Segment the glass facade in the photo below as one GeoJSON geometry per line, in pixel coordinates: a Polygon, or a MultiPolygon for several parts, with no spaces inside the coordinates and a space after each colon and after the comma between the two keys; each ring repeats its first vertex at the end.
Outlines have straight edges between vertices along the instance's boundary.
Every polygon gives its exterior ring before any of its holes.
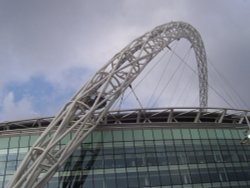
{"type": "MultiPolygon", "coordinates": [[[[218,187],[222,188],[235,187],[250,187],[250,146],[239,144],[244,136],[242,130],[231,128],[222,128],[218,129],[208,128],[154,128],[131,129],[122,128],[116,129],[98,129],[91,134],[72,155],[65,164],[55,175],[50,181],[46,187],[51,188],[123,188],[152,187],[191,188],[199,188],[218,187]]],[[[32,144],[37,139],[38,135],[32,134],[23,135],[0,136],[0,187],[4,187],[20,162],[32,144]]],[[[69,138],[66,138],[61,144],[65,144],[69,138]]]]}

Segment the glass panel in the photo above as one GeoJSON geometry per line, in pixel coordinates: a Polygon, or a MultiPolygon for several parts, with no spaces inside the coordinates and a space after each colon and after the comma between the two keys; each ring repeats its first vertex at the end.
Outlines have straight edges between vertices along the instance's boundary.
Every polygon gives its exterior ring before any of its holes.
{"type": "Polygon", "coordinates": [[[115,141],[123,141],[123,138],[122,131],[113,131],[114,142],[115,141]]]}
{"type": "MultiPolygon", "coordinates": [[[[92,140],[92,134],[90,134],[84,139],[83,143],[92,143],[91,138],[92,140]]],[[[74,136],[73,134],[72,137],[74,136]]]]}
{"type": "Polygon", "coordinates": [[[29,143],[29,138],[31,137],[27,136],[20,136],[20,144],[19,142],[20,147],[28,147],[29,143]]]}
{"type": "Polygon", "coordinates": [[[226,139],[232,139],[232,136],[230,130],[226,129],[223,129],[224,135],[226,139]]]}
{"type": "Polygon", "coordinates": [[[199,131],[201,139],[208,139],[209,137],[207,133],[206,129],[199,129],[199,131]]]}
{"type": "Polygon", "coordinates": [[[200,173],[199,173],[198,169],[191,169],[190,172],[191,179],[193,184],[197,183],[201,183],[200,173]]]}
{"type": "Polygon", "coordinates": [[[113,138],[112,132],[110,131],[104,131],[102,132],[103,134],[103,142],[112,142],[113,138]]]}
{"type": "Polygon", "coordinates": [[[156,141],[154,142],[155,146],[155,149],[157,153],[161,152],[165,152],[165,147],[163,141],[156,141]]]}
{"type": "MultiPolygon", "coordinates": [[[[218,185],[222,182],[234,181],[232,185],[236,185],[237,181],[245,182],[250,179],[250,172],[248,162],[250,159],[250,145],[241,145],[238,130],[234,129],[192,129],[177,129],[164,128],[150,129],[146,129],[138,129],[130,130],[116,129],[111,131],[108,128],[105,132],[97,131],[93,132],[89,138],[89,142],[93,139],[93,143],[84,143],[78,148],[60,171],[64,171],[64,178],[67,183],[63,185],[74,185],[78,187],[119,187],[123,188],[132,187],[144,187],[176,185],[175,187],[191,187],[190,183],[205,183],[203,187],[211,187],[215,184],[209,184],[209,182],[213,182],[218,185]],[[92,174],[92,168],[95,174],[93,180],[87,179],[83,181],[78,177],[86,178],[88,174],[92,174]],[[105,143],[101,143],[103,134],[105,143]],[[85,170],[86,174],[82,176],[82,170],[85,170]],[[168,170],[172,170],[170,174],[168,170]],[[76,173],[76,176],[71,175],[76,173]],[[124,143],[123,138],[126,140],[124,143]],[[98,180],[97,176],[100,176],[98,180]]],[[[26,136],[4,137],[0,138],[0,148],[4,147],[9,149],[0,149],[0,177],[4,177],[6,168],[10,176],[15,170],[17,165],[27,152],[29,140],[33,143],[37,139],[38,135],[26,136]],[[10,147],[7,146],[10,141],[10,147]],[[14,148],[19,146],[21,148],[14,148]]],[[[48,183],[49,187],[57,186],[57,179],[48,183]]],[[[64,137],[63,142],[66,143],[68,138],[64,137]]]]}
{"type": "Polygon", "coordinates": [[[171,176],[172,184],[175,185],[182,184],[180,174],[178,170],[171,170],[170,172],[171,176]]]}
{"type": "Polygon", "coordinates": [[[209,139],[216,139],[217,137],[214,129],[207,129],[207,131],[209,139]]]}
{"type": "Polygon", "coordinates": [[[221,129],[217,129],[215,130],[216,132],[217,138],[220,139],[224,139],[225,138],[223,132],[223,130],[221,129]]]}
{"type": "Polygon", "coordinates": [[[143,130],[144,138],[144,140],[154,140],[152,132],[152,130],[143,130]]]}
{"type": "Polygon", "coordinates": [[[8,149],[1,149],[0,152],[0,161],[6,161],[7,153],[8,153],[8,149]]]}
{"type": "Polygon", "coordinates": [[[20,161],[24,158],[28,151],[28,148],[19,148],[18,159],[20,161]]]}
{"type": "MultiPolygon", "coordinates": [[[[174,143],[176,151],[184,151],[186,146],[184,146],[183,141],[184,140],[175,140],[174,143]]],[[[188,141],[189,141],[189,140],[188,139],[188,141]]],[[[187,147],[188,147],[188,146],[187,145],[187,147]]]]}
{"type": "Polygon", "coordinates": [[[127,188],[128,186],[128,182],[126,176],[127,175],[123,173],[119,173],[115,176],[117,176],[117,184],[119,188],[127,188]]]}
{"type": "Polygon", "coordinates": [[[134,139],[137,140],[144,140],[143,137],[143,135],[142,130],[136,130],[132,131],[134,132],[134,139]]]}
{"type": "Polygon", "coordinates": [[[164,139],[173,139],[172,133],[171,129],[163,129],[162,131],[164,139]]]}
{"type": "Polygon", "coordinates": [[[181,175],[182,183],[185,184],[189,184],[193,181],[191,181],[190,172],[188,170],[184,170],[184,169],[180,171],[181,175]]]}
{"type": "Polygon", "coordinates": [[[5,170],[6,162],[4,161],[5,162],[0,162],[0,175],[4,175],[5,174],[5,170]]]}
{"type": "Polygon", "coordinates": [[[39,136],[37,135],[31,135],[30,137],[29,146],[32,146],[39,136]]]}
{"type": "Polygon", "coordinates": [[[208,169],[199,169],[201,177],[201,179],[202,183],[206,183],[211,182],[210,179],[208,169]]]}
{"type": "Polygon", "coordinates": [[[100,131],[95,131],[91,134],[94,134],[92,135],[93,139],[93,142],[102,142],[102,132],[100,131]]]}
{"type": "Polygon", "coordinates": [[[170,172],[168,171],[160,171],[160,174],[161,182],[163,186],[167,185],[171,185],[171,183],[170,172]]]}
{"type": "Polygon", "coordinates": [[[0,137],[0,141],[1,145],[0,143],[0,149],[3,149],[8,148],[9,142],[9,137],[2,137],[1,139],[0,137]]]}
{"type": "Polygon", "coordinates": [[[217,170],[218,169],[211,168],[213,169],[209,169],[210,174],[211,182],[219,182],[221,178],[220,179],[220,175],[217,170]]]}
{"type": "Polygon", "coordinates": [[[11,137],[10,141],[10,145],[9,148],[17,148],[19,144],[19,137],[11,137]]]}
{"type": "Polygon", "coordinates": [[[240,139],[243,139],[245,137],[244,132],[246,131],[242,130],[239,130],[237,131],[240,139]]]}
{"type": "Polygon", "coordinates": [[[199,134],[198,129],[190,129],[191,135],[193,140],[194,139],[200,139],[200,138],[199,134]]]}
{"type": "Polygon", "coordinates": [[[238,133],[238,130],[231,130],[232,138],[235,139],[240,139],[240,137],[238,133]]]}
{"type": "Polygon", "coordinates": [[[157,172],[150,172],[150,177],[149,178],[150,182],[150,186],[152,187],[156,186],[160,186],[161,184],[159,176],[159,173],[157,172]]]}
{"type": "Polygon", "coordinates": [[[162,130],[160,129],[156,129],[154,130],[153,128],[152,132],[153,130],[153,135],[155,140],[163,140],[162,130]]]}
{"type": "Polygon", "coordinates": [[[178,164],[178,159],[176,155],[176,153],[170,152],[168,153],[167,154],[167,160],[169,164],[173,165],[178,164]]]}
{"type": "Polygon", "coordinates": [[[116,185],[116,181],[115,174],[106,174],[106,187],[111,188],[116,188],[117,186],[116,185]]]}
{"type": "Polygon", "coordinates": [[[123,134],[124,141],[133,141],[133,134],[132,130],[125,130],[124,129],[123,134]]]}
{"type": "Polygon", "coordinates": [[[11,148],[13,149],[9,149],[8,158],[7,160],[9,161],[13,160],[17,160],[18,151],[17,153],[18,149],[19,148],[11,148]]]}
{"type": "Polygon", "coordinates": [[[193,149],[191,149],[191,151],[195,151],[193,150],[198,151],[203,150],[203,147],[201,143],[201,140],[193,140],[193,149]]]}
{"type": "Polygon", "coordinates": [[[174,139],[181,139],[182,138],[180,129],[174,129],[172,130],[174,139]]]}
{"type": "Polygon", "coordinates": [[[189,129],[181,129],[183,139],[191,139],[191,135],[190,134],[189,129]]]}
{"type": "Polygon", "coordinates": [[[137,176],[137,174],[135,173],[128,173],[128,179],[129,187],[134,187],[132,188],[136,187],[139,187],[139,182],[137,176]]]}

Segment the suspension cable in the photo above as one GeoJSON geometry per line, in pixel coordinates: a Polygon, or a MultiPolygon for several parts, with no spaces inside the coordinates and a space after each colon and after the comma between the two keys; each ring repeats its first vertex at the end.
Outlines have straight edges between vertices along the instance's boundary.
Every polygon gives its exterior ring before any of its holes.
{"type": "MultiPolygon", "coordinates": [[[[179,85],[182,78],[184,74],[185,69],[186,71],[185,66],[183,66],[179,77],[177,81],[176,87],[175,87],[173,92],[170,98],[171,103],[170,107],[171,106],[173,105],[174,97],[176,94],[177,90],[177,86],[179,85]]],[[[186,60],[187,62],[189,58],[191,53],[190,54],[191,50],[191,46],[189,49],[189,52],[187,52],[187,57],[183,57],[187,59],[186,60]]],[[[182,65],[184,65],[183,63],[182,65]]]]}
{"type": "MultiPolygon", "coordinates": [[[[160,98],[168,86],[170,82],[171,82],[174,77],[176,73],[179,69],[182,64],[182,63],[180,60],[179,63],[175,70],[172,74],[170,78],[166,84],[161,91],[159,95],[156,99],[152,105],[153,108],[157,103],[160,98]]],[[[190,53],[191,49],[191,47],[186,53],[184,56],[184,58],[190,53]]],[[[173,53],[172,54],[176,53],[175,52],[175,50],[170,49],[173,53]]]]}
{"type": "Polygon", "coordinates": [[[133,88],[131,84],[130,83],[129,88],[130,88],[138,103],[141,109],[144,109],[141,102],[140,101],[133,88]]]}
{"type": "Polygon", "coordinates": [[[178,96],[177,100],[177,104],[176,104],[177,106],[180,102],[186,90],[190,90],[192,83],[191,78],[192,80],[193,74],[191,74],[189,78],[188,79],[187,85],[186,83],[185,86],[182,91],[180,95],[178,96]]]}
{"type": "MultiPolygon", "coordinates": [[[[153,91],[148,101],[147,106],[149,106],[149,105],[152,100],[154,95],[158,89],[159,86],[161,81],[163,78],[164,74],[167,69],[167,68],[170,63],[172,59],[174,54],[172,53],[171,54],[169,58],[162,71],[159,81],[158,80],[157,84],[153,90],[153,91]]],[[[169,50],[172,52],[172,51],[170,47],[169,46],[169,50]]],[[[177,45],[173,48],[176,49],[177,45]]]]}
{"type": "MultiPolygon", "coordinates": [[[[222,99],[223,99],[224,102],[228,105],[233,108],[233,107],[220,93],[213,87],[208,83],[208,87],[209,87],[222,99]]],[[[185,62],[186,61],[175,52],[172,52],[186,65],[187,65],[187,67],[191,69],[197,76],[199,74],[189,65],[188,64],[189,63],[185,62]]]]}
{"type": "MultiPolygon", "coordinates": [[[[162,55],[154,64],[151,69],[149,69],[146,73],[140,80],[141,81],[138,81],[133,88],[136,89],[144,80],[156,67],[160,65],[160,63],[159,63],[166,55],[169,51],[165,50],[165,51],[162,55]]],[[[132,91],[129,92],[129,93],[125,95],[123,99],[124,99],[124,102],[132,93],[132,91]]],[[[175,49],[177,45],[177,42],[174,47],[175,49]]],[[[168,46],[167,48],[170,49],[172,48],[168,46]]]]}
{"type": "MultiPolygon", "coordinates": [[[[152,68],[149,69],[142,78],[138,81],[133,88],[136,89],[153,70],[158,66],[159,66],[159,62],[164,58],[169,51],[166,50],[159,59],[159,60],[156,61],[152,67],[152,68]]],[[[117,106],[118,105],[118,109],[119,109],[124,101],[127,100],[128,97],[133,93],[131,89],[125,96],[126,89],[124,92],[123,90],[122,96],[123,94],[122,98],[122,102],[120,98],[120,104],[118,104],[118,102],[117,100],[114,105],[113,104],[115,110],[115,106],[117,106]]],[[[169,49],[170,49],[170,47],[166,47],[169,49]]]]}
{"type": "Polygon", "coordinates": [[[221,77],[221,80],[224,81],[224,82],[234,93],[238,98],[242,105],[246,107],[248,109],[250,109],[248,105],[247,104],[240,95],[234,87],[232,87],[232,85],[230,83],[223,74],[218,71],[220,70],[217,70],[215,66],[212,62],[211,59],[208,58],[208,61],[213,69],[214,69],[218,76],[221,77]]]}

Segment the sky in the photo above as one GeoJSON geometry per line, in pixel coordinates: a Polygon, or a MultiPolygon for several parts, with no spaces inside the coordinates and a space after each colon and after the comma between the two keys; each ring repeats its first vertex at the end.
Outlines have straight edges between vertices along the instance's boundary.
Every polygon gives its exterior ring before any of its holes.
{"type": "MultiPolygon", "coordinates": [[[[117,53],[130,42],[141,35],[159,25],[173,21],[184,21],[195,27],[201,35],[205,46],[208,59],[209,93],[208,106],[229,107],[249,109],[250,105],[249,95],[250,65],[250,27],[248,23],[250,16],[250,1],[246,0],[146,0],[72,0],[68,1],[64,0],[0,0],[0,122],[56,115],[62,107],[86,81],[117,53]]],[[[170,66],[164,69],[164,62],[148,76],[148,80],[137,89],[136,94],[142,101],[143,107],[151,106],[156,107],[164,105],[169,106],[198,106],[198,87],[197,75],[193,75],[182,65],[178,67],[178,58],[170,66]],[[166,90],[163,82],[159,84],[163,89],[156,88],[154,83],[170,79],[171,84],[166,90]],[[171,79],[171,74],[179,68],[175,81],[171,79]],[[151,90],[158,90],[158,94],[153,94],[151,90]],[[160,75],[169,76],[162,79],[160,75]],[[148,84],[152,85],[150,91],[148,84]],[[160,73],[163,68],[164,73],[160,73]],[[157,95],[161,97],[157,100],[157,95]]],[[[184,40],[183,44],[172,44],[180,56],[184,57],[188,47],[184,40]]],[[[132,107],[137,102],[130,99],[118,108],[132,107]]],[[[196,68],[191,56],[191,64],[196,68]]],[[[165,63],[170,58],[164,57],[165,63]]],[[[152,65],[148,70],[153,69],[152,65]]]]}

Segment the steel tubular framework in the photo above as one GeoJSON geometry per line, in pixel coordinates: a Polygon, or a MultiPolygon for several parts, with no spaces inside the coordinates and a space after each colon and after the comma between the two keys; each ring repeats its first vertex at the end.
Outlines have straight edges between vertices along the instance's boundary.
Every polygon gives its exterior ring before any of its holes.
{"type": "Polygon", "coordinates": [[[141,72],[149,62],[172,42],[179,39],[184,38],[190,41],[194,50],[197,62],[199,82],[200,106],[207,107],[207,97],[208,87],[206,54],[202,40],[197,30],[187,23],[181,22],[170,22],[170,23],[159,26],[133,41],[118,53],[89,80],[67,104],[63,108],[41,135],[27,154],[7,186],[9,188],[40,188],[45,186],[50,179],[86,137],[104,118],[110,108],[117,99],[141,72]],[[74,130],[74,137],[64,146],[60,148],[60,141],[74,130]]]}

